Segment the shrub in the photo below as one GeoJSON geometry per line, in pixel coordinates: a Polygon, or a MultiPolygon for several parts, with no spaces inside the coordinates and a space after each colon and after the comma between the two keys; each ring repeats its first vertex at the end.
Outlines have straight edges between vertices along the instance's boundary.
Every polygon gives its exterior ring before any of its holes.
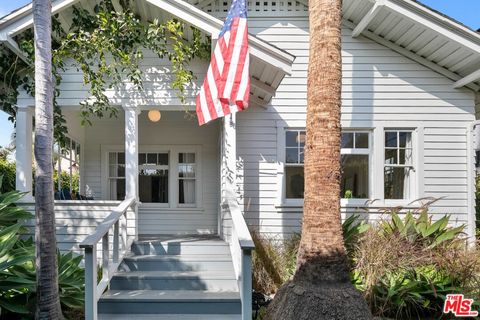
{"type": "MultiPolygon", "coordinates": [[[[72,173],[72,177],[68,172],[62,171],[60,175],[61,190],[62,189],[66,189],[70,190],[70,181],[71,179],[72,186],[71,191],[74,191],[78,193],[79,189],[79,173],[72,173]]],[[[53,175],[54,183],[54,187],[56,191],[58,188],[58,180],[59,176],[57,170],[55,170],[53,175]]]]}
{"type": "Polygon", "coordinates": [[[279,239],[261,237],[258,232],[254,231],[252,237],[256,247],[252,257],[253,271],[253,286],[254,290],[262,293],[269,294],[276,292],[282,284],[291,278],[295,272],[296,264],[296,259],[300,238],[300,234],[293,234],[290,238],[281,240],[279,239]]]}
{"type": "Polygon", "coordinates": [[[465,241],[461,238],[463,227],[449,227],[449,216],[447,215],[435,222],[429,217],[427,208],[423,208],[415,215],[409,211],[402,220],[395,210],[386,213],[392,217],[371,227],[360,239],[353,252],[354,267],[352,271],[352,280],[354,284],[364,295],[370,305],[374,315],[385,317],[404,318],[411,318],[440,317],[446,294],[451,293],[462,293],[477,300],[479,291],[480,259],[478,252],[467,250],[465,241]]]}
{"type": "MultiPolygon", "coordinates": [[[[15,191],[0,194],[0,310],[0,314],[9,318],[14,314],[21,314],[28,317],[33,317],[35,307],[36,289],[35,256],[35,248],[32,238],[24,239],[21,236],[25,229],[21,220],[33,218],[33,215],[14,204],[25,194],[15,191]]],[[[75,255],[71,252],[64,254],[58,253],[59,283],[59,293],[62,306],[73,309],[83,308],[84,300],[84,270],[79,266],[83,256],[75,255]]],[[[0,187],[4,178],[0,175],[0,187]]]]}
{"type": "MultiPolygon", "coordinates": [[[[343,223],[343,234],[351,266],[351,279],[356,288],[363,293],[371,308],[373,315],[400,319],[413,318],[439,318],[442,314],[442,309],[446,294],[453,293],[461,293],[480,303],[480,251],[476,250],[468,250],[463,236],[463,226],[455,227],[449,226],[450,216],[446,215],[434,223],[428,213],[428,205],[414,212],[407,212],[402,219],[398,213],[400,208],[384,212],[389,218],[374,224],[367,224],[355,216],[348,217],[343,223]]],[[[290,239],[283,241],[262,238],[254,232],[256,247],[253,257],[254,290],[269,294],[273,293],[294,274],[300,236],[296,235],[290,239]]]]}
{"type": "Polygon", "coordinates": [[[15,163],[10,162],[5,159],[0,159],[0,174],[3,178],[3,182],[1,185],[0,189],[0,193],[4,193],[15,190],[16,180],[16,174],[15,163]]]}

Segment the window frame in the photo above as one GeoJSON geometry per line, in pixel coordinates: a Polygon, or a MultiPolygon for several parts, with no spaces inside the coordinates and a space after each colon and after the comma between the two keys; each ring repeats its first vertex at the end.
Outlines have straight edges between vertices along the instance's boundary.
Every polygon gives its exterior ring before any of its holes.
{"type": "Polygon", "coordinates": [[[286,131],[288,130],[292,131],[297,130],[306,130],[306,126],[305,121],[292,121],[287,124],[285,121],[280,120],[276,122],[277,134],[277,160],[276,164],[277,170],[277,182],[278,188],[276,188],[276,196],[275,207],[302,207],[304,203],[304,198],[286,198],[286,177],[285,173],[286,141],[286,131]]]}
{"type": "MultiPolygon", "coordinates": [[[[370,133],[369,138],[369,147],[371,152],[369,160],[370,178],[369,194],[370,198],[367,203],[364,199],[352,199],[341,198],[341,207],[381,207],[412,206],[412,201],[424,197],[424,128],[421,123],[415,122],[406,123],[402,121],[375,121],[373,126],[371,122],[365,124],[353,121],[341,124],[345,131],[367,131],[370,133]],[[385,131],[389,130],[412,131],[412,163],[414,167],[414,171],[411,180],[412,186],[409,199],[385,199],[384,194],[385,131]]],[[[277,186],[274,206],[281,212],[285,212],[301,210],[304,202],[303,199],[287,199],[284,197],[285,191],[285,173],[284,169],[285,149],[285,133],[286,129],[296,129],[301,130],[306,127],[305,121],[299,120],[278,120],[276,123],[276,136],[277,156],[275,165],[277,186]]]]}
{"type": "Polygon", "coordinates": [[[182,208],[193,208],[197,207],[197,203],[199,202],[200,192],[199,187],[200,189],[199,180],[199,153],[194,150],[188,151],[184,151],[183,149],[176,152],[175,157],[176,155],[176,173],[175,177],[176,181],[176,187],[175,194],[177,207],[182,208]],[[193,178],[180,177],[178,168],[179,168],[180,163],[178,158],[181,153],[193,153],[195,156],[195,163],[194,161],[195,169],[195,177],[193,178]],[[180,196],[179,191],[180,180],[195,180],[195,203],[180,203],[179,196],[180,196]]]}
{"type": "MultiPolygon", "coordinates": [[[[183,209],[187,208],[197,210],[203,210],[203,199],[202,160],[202,147],[199,145],[140,145],[138,153],[169,153],[169,173],[168,177],[169,181],[168,203],[141,203],[143,206],[156,208],[183,209]],[[196,200],[195,204],[180,204],[178,200],[178,191],[179,187],[178,178],[178,153],[195,153],[196,167],[196,200]]],[[[109,173],[109,152],[125,152],[125,147],[121,145],[101,145],[102,168],[101,181],[102,199],[110,199],[109,173]]]]}
{"type": "MultiPolygon", "coordinates": [[[[287,132],[295,132],[299,134],[301,132],[305,132],[305,136],[306,134],[306,128],[287,128],[285,129],[284,130],[284,147],[283,151],[284,155],[283,154],[284,168],[284,177],[283,186],[284,190],[283,192],[283,196],[286,202],[293,202],[291,203],[299,202],[299,200],[301,200],[303,204],[303,198],[287,198],[286,193],[287,193],[286,186],[286,169],[287,167],[300,168],[304,168],[304,163],[300,162],[292,163],[288,163],[286,160],[286,152],[287,148],[293,148],[291,147],[287,147],[286,144],[286,138],[287,132]]],[[[300,157],[300,153],[299,149],[300,147],[300,143],[299,141],[297,147],[297,152],[298,162],[300,157]]]]}
{"type": "Polygon", "coordinates": [[[419,178],[418,171],[423,170],[420,166],[418,159],[420,158],[420,147],[423,151],[423,146],[420,146],[419,139],[419,129],[410,127],[382,127],[382,137],[383,137],[381,146],[382,150],[382,165],[380,166],[381,174],[381,182],[380,186],[382,198],[385,206],[404,206],[414,201],[420,197],[419,187],[420,183],[419,178]],[[397,132],[397,144],[399,140],[398,134],[401,132],[407,132],[411,134],[411,148],[412,153],[411,158],[411,164],[397,164],[391,165],[385,163],[386,149],[397,149],[397,158],[398,158],[400,147],[390,148],[386,148],[385,134],[388,132],[397,132]],[[400,199],[386,199],[385,194],[385,167],[402,168],[410,168],[409,189],[409,194],[400,199]]]}
{"type": "Polygon", "coordinates": [[[374,145],[373,141],[374,139],[373,130],[369,128],[346,128],[342,129],[341,133],[353,133],[355,136],[355,133],[366,133],[368,136],[368,148],[355,148],[355,143],[353,148],[341,148],[340,155],[368,155],[368,198],[345,198],[341,195],[341,206],[350,205],[359,205],[366,204],[364,203],[373,197],[374,191],[374,180],[373,176],[374,168],[374,145]]]}
{"type": "MultiPolygon", "coordinates": [[[[167,203],[141,202],[147,204],[155,205],[157,207],[167,208],[171,207],[172,198],[171,197],[171,190],[172,186],[171,177],[171,172],[170,174],[172,164],[171,163],[172,156],[171,153],[172,151],[167,148],[160,147],[156,149],[144,148],[140,147],[138,154],[139,155],[142,153],[146,154],[146,157],[148,157],[147,154],[168,154],[168,163],[169,161],[168,168],[169,173],[168,176],[168,199],[167,203]]],[[[138,168],[140,174],[140,169],[145,167],[149,165],[140,165],[140,162],[138,162],[138,168]]],[[[166,165],[151,165],[151,167],[163,167],[166,165]]],[[[138,191],[140,194],[140,182],[138,178],[138,191]]]]}

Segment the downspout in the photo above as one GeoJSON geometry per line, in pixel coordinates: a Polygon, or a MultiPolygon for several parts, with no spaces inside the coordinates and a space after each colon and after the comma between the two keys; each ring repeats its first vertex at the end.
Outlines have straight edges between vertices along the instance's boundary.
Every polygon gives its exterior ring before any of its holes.
{"type": "Polygon", "coordinates": [[[470,247],[474,247],[476,242],[476,222],[475,199],[475,190],[476,186],[475,179],[476,176],[474,158],[475,160],[475,152],[478,148],[477,144],[480,144],[480,135],[475,136],[475,130],[478,125],[480,125],[480,120],[475,120],[468,125],[467,130],[467,188],[468,186],[467,195],[468,202],[467,211],[467,231],[468,243],[470,247]]]}

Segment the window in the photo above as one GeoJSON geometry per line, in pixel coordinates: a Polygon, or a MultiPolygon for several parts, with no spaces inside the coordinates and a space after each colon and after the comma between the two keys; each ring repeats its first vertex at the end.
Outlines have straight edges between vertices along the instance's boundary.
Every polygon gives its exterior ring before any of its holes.
{"type": "Polygon", "coordinates": [[[125,200],[125,152],[109,152],[108,159],[108,172],[109,194],[109,200],[125,200]]]}
{"type": "Polygon", "coordinates": [[[390,130],[385,130],[385,139],[384,184],[384,199],[408,199],[411,197],[413,165],[412,136],[412,131],[390,130]]]}
{"type": "Polygon", "coordinates": [[[179,189],[178,202],[181,205],[192,205],[196,203],[196,170],[197,172],[196,163],[196,153],[178,153],[178,185],[179,189]]]}
{"type": "Polygon", "coordinates": [[[53,151],[56,189],[61,190],[67,189],[73,192],[79,193],[80,165],[80,156],[81,148],[79,143],[73,139],[66,137],[65,145],[62,149],[59,144],[55,143],[53,151]]]}
{"type": "Polygon", "coordinates": [[[285,138],[285,181],[286,199],[302,199],[304,196],[304,148],[306,135],[305,130],[287,130],[285,138]]]}
{"type": "Polygon", "coordinates": [[[341,138],[341,169],[342,173],[341,180],[341,198],[369,198],[369,159],[370,149],[368,132],[343,132],[341,138]]]}
{"type": "Polygon", "coordinates": [[[139,153],[139,197],[141,202],[154,203],[168,203],[168,185],[169,181],[168,177],[169,173],[169,153],[139,153]]]}

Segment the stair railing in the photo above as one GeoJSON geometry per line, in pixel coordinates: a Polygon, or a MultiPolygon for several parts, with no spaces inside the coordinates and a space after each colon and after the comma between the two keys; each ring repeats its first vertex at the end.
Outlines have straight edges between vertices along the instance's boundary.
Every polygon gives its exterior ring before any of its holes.
{"type": "Polygon", "coordinates": [[[85,319],[90,320],[97,320],[97,303],[100,297],[107,287],[114,273],[128,251],[129,242],[128,235],[127,213],[130,207],[135,210],[136,201],[135,198],[129,198],[121,202],[98,226],[95,232],[84,239],[80,244],[80,248],[84,248],[85,254],[85,319]],[[102,239],[102,257],[101,261],[102,273],[102,279],[97,283],[97,244],[102,239]],[[112,257],[110,260],[110,231],[113,226],[113,240],[112,257]],[[126,220],[122,225],[122,234],[120,237],[120,220],[123,216],[126,220]],[[123,238],[123,251],[120,245],[120,238],[123,238]]]}
{"type": "Polygon", "coordinates": [[[222,204],[222,209],[226,215],[230,215],[226,219],[231,221],[229,239],[225,239],[229,242],[235,271],[241,298],[242,308],[242,320],[252,320],[252,259],[251,254],[255,246],[245,220],[237,201],[235,193],[231,188],[227,188],[225,194],[224,202],[222,204]]]}

